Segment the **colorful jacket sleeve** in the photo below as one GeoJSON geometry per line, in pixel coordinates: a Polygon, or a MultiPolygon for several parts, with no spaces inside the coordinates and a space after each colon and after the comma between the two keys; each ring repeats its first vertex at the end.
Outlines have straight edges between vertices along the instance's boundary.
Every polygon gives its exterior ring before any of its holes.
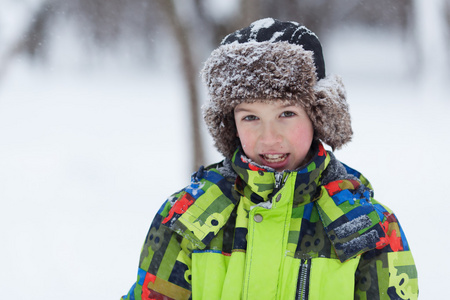
{"type": "Polygon", "coordinates": [[[145,240],[140,257],[139,266],[136,283],[131,288],[127,295],[120,298],[123,300],[138,300],[161,299],[167,300],[174,299],[191,299],[190,269],[191,261],[187,242],[179,235],[164,225],[164,220],[170,217],[169,212],[173,212],[171,202],[168,199],[163,205],[155,216],[145,240]]]}
{"type": "Polygon", "coordinates": [[[356,284],[355,293],[355,299],[368,299],[372,300],[385,299],[407,299],[412,300],[418,298],[418,279],[417,272],[409,246],[404,233],[395,215],[387,208],[376,201],[372,200],[376,210],[381,217],[381,222],[385,235],[377,244],[375,249],[362,254],[358,268],[355,275],[356,284]]]}

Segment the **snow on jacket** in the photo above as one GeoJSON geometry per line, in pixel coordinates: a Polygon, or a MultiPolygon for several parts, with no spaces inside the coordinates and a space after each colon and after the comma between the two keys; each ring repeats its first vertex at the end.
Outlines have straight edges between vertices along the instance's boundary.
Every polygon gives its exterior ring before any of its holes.
{"type": "Polygon", "coordinates": [[[141,255],[137,281],[123,299],[228,299],[346,299],[418,299],[417,271],[405,236],[395,215],[385,206],[374,200],[370,184],[361,174],[338,161],[318,143],[315,147],[316,155],[306,167],[296,171],[272,172],[253,164],[238,150],[231,161],[225,161],[194,173],[190,185],[168,199],[157,213],[148,233],[141,255]]]}

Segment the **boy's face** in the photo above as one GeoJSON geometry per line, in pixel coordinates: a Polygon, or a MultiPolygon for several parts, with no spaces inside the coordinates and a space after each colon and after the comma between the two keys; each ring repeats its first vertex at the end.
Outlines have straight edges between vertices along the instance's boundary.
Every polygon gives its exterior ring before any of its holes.
{"type": "Polygon", "coordinates": [[[279,171],[296,169],[303,163],[308,153],[312,143],[313,137],[313,126],[308,116],[302,107],[290,104],[280,101],[242,103],[236,106],[234,110],[235,121],[237,129],[237,133],[244,151],[248,157],[258,164],[267,166],[279,171]]]}

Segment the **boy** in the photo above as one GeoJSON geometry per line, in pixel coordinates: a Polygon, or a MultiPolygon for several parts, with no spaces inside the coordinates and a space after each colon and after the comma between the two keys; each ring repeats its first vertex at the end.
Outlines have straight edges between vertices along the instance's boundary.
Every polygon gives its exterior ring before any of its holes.
{"type": "Polygon", "coordinates": [[[193,174],[190,185],[172,196],[164,203],[154,219],[142,250],[137,281],[124,299],[402,299],[417,299],[418,292],[416,268],[404,234],[394,214],[374,199],[370,183],[358,172],[339,162],[331,152],[324,151],[323,142],[336,149],[351,141],[352,132],[343,84],[337,76],[325,76],[325,69],[320,42],[312,32],[296,23],[265,18],[227,36],[206,62],[202,73],[209,90],[210,101],[205,110],[205,120],[218,150],[225,156],[225,160],[193,174]]]}

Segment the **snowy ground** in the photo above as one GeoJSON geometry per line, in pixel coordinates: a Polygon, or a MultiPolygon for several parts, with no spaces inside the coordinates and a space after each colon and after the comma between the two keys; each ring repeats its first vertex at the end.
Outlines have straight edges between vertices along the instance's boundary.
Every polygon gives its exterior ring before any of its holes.
{"type": "MultiPolygon", "coordinates": [[[[2,299],[117,299],[128,290],[135,279],[140,249],[153,215],[166,196],[189,182],[189,147],[183,89],[179,87],[177,77],[168,71],[158,75],[126,64],[121,66],[106,66],[92,70],[85,66],[76,68],[61,64],[48,69],[33,67],[22,61],[17,61],[0,84],[0,238],[0,291],[2,299]]],[[[412,79],[398,39],[371,35],[370,41],[361,36],[347,41],[329,41],[325,49],[329,72],[341,74],[347,87],[355,134],[352,144],[337,152],[338,158],[362,172],[374,185],[376,198],[396,211],[409,240],[419,270],[421,299],[440,299],[448,278],[449,262],[441,254],[450,244],[444,233],[448,209],[447,173],[450,163],[446,150],[450,145],[450,89],[441,82],[431,80],[425,85],[412,79]],[[389,59],[381,45],[391,45],[389,59]]],[[[210,145],[211,153],[206,163],[211,163],[220,157],[210,145]]]]}

